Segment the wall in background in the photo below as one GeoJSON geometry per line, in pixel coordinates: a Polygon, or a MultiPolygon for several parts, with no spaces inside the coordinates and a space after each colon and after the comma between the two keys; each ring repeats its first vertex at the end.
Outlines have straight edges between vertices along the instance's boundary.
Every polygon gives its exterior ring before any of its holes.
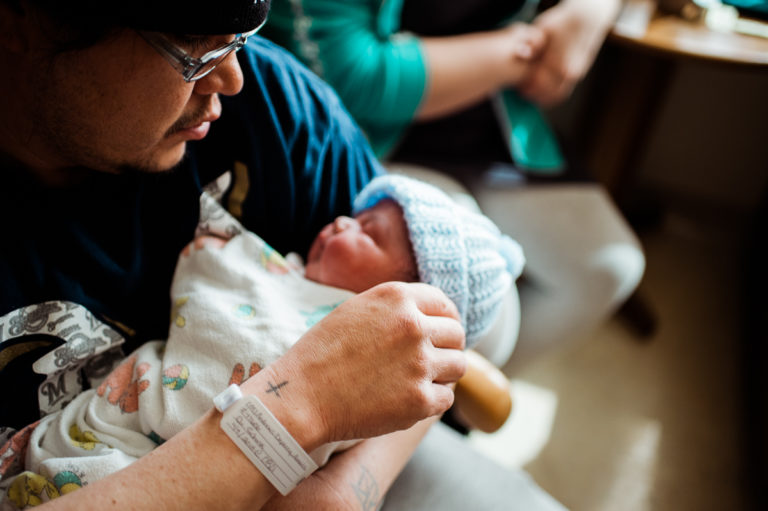
{"type": "Polygon", "coordinates": [[[650,189],[671,200],[683,197],[735,210],[753,211],[768,190],[768,68],[749,68],[691,60],[673,60],[659,55],[647,54],[609,42],[590,73],[567,103],[549,112],[554,125],[565,139],[575,147],[578,159],[595,164],[595,154],[612,151],[612,127],[600,129],[597,118],[613,114],[623,119],[621,110],[625,108],[630,118],[637,99],[648,91],[641,90],[649,76],[659,63],[671,63],[671,70],[659,96],[658,109],[651,122],[647,142],[637,160],[632,179],[632,187],[650,189]],[[608,95],[619,93],[622,99],[605,110],[608,95]]]}
{"type": "MultiPolygon", "coordinates": [[[[741,437],[746,456],[743,474],[754,502],[768,503],[768,332],[768,317],[765,312],[768,301],[768,271],[765,264],[768,250],[768,68],[750,68],[702,62],[672,60],[672,71],[661,92],[658,111],[652,120],[645,150],[638,155],[632,181],[624,190],[641,195],[650,192],[665,207],[698,217],[703,211],[709,224],[714,218],[721,229],[739,230],[744,240],[732,248],[738,255],[741,294],[734,299],[742,315],[740,330],[733,333],[732,343],[741,341],[742,360],[738,370],[742,378],[743,396],[734,396],[743,406],[745,430],[741,437]]],[[[624,129],[621,105],[607,99],[615,93],[629,103],[642,99],[645,92],[637,83],[645,83],[661,56],[637,53],[628,48],[613,46],[609,43],[601,54],[592,71],[567,103],[549,112],[554,125],[581,162],[601,162],[600,155],[611,153],[615,138],[614,125],[602,126],[598,117],[616,120],[616,132],[624,129]]],[[[609,186],[612,179],[599,179],[609,186]]]]}

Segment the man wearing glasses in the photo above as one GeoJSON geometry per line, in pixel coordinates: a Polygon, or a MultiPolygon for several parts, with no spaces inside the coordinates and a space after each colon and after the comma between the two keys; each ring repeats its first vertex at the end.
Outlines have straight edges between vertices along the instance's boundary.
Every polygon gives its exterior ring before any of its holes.
{"type": "MultiPolygon", "coordinates": [[[[85,389],[99,384],[119,359],[147,340],[166,337],[171,306],[167,297],[177,255],[196,231],[201,189],[229,170],[234,181],[221,198],[231,212],[281,252],[305,252],[314,234],[329,220],[349,210],[353,196],[381,170],[365,140],[330,89],[275,46],[253,35],[266,20],[269,0],[129,0],[125,2],[33,0],[0,0],[0,167],[0,206],[5,221],[0,267],[0,505],[38,505],[71,509],[302,509],[377,508],[392,484],[384,509],[559,509],[558,505],[522,475],[501,470],[471,453],[463,443],[439,428],[430,432],[399,480],[395,480],[434,421],[452,402],[451,384],[464,372],[463,337],[453,304],[440,292],[425,285],[383,285],[347,301],[314,327],[281,359],[251,376],[239,387],[246,398],[254,395],[302,450],[309,451],[328,441],[369,438],[302,481],[285,496],[277,495],[274,482],[220,429],[224,404],[126,469],[100,480],[79,485],[76,460],[68,473],[48,474],[44,467],[24,467],[24,456],[38,419],[60,409],[85,389]]],[[[138,367],[130,369],[126,386],[112,385],[110,397],[129,414],[131,400],[147,390],[138,367]]],[[[88,448],[88,432],[69,430],[74,445],[88,448]]]]}

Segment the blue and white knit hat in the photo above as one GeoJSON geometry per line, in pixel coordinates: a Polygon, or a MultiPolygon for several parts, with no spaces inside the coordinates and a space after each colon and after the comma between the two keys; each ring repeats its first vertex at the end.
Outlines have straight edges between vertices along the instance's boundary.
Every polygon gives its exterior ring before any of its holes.
{"type": "Polygon", "coordinates": [[[488,218],[459,205],[435,186],[401,175],[390,174],[375,178],[358,195],[352,208],[355,215],[387,198],[394,200],[403,210],[421,281],[438,287],[456,304],[466,333],[467,345],[471,346],[490,329],[499,314],[504,297],[522,271],[525,261],[522,249],[518,243],[500,232],[497,226],[488,218]]]}

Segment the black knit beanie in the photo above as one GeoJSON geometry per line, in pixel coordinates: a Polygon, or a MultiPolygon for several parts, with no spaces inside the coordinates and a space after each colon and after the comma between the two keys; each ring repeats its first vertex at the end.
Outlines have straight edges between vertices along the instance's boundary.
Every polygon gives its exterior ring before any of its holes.
{"type": "Polygon", "coordinates": [[[243,33],[255,29],[266,19],[271,0],[80,0],[63,1],[49,0],[32,0],[47,9],[77,21],[79,26],[98,23],[113,26],[183,34],[206,35],[243,33]]]}

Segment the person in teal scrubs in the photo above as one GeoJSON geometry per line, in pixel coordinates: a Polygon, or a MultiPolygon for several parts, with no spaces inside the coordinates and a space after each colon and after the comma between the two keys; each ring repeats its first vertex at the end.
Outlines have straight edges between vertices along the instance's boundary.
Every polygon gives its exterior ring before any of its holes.
{"type": "MultiPolygon", "coordinates": [[[[412,124],[454,117],[481,104],[491,105],[496,119],[493,129],[502,134],[506,159],[528,170],[552,173],[564,166],[557,142],[538,107],[547,107],[562,101],[587,72],[618,11],[620,0],[565,0],[535,16],[536,6],[521,0],[506,2],[479,0],[467,2],[437,2],[432,0],[285,0],[274,5],[263,34],[289,50],[336,89],[350,112],[366,133],[378,157],[394,160],[412,124]],[[510,23],[533,18],[530,24],[510,23]]],[[[453,136],[443,138],[436,145],[447,150],[465,145],[469,154],[479,154],[471,141],[480,138],[474,123],[478,116],[469,116],[452,126],[453,136]]]]}

